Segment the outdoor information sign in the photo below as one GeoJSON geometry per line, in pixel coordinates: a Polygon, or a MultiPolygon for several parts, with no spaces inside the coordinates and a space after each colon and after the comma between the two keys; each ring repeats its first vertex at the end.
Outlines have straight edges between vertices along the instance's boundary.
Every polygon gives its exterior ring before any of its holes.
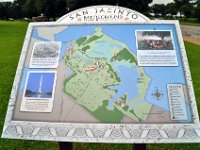
{"type": "Polygon", "coordinates": [[[200,142],[200,128],[194,93],[187,59],[179,24],[177,21],[151,21],[143,15],[131,10],[119,7],[103,6],[96,6],[83,9],[68,14],[60,19],[56,22],[36,23],[30,23],[27,32],[18,67],[10,99],[2,137],[7,138],[64,141],[89,142],[134,143],[169,143],[192,142],[200,142]]]}

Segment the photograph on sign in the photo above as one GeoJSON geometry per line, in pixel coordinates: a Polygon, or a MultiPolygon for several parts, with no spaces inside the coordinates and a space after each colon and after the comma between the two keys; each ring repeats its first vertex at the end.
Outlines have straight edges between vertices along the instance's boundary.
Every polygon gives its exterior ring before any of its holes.
{"type": "Polygon", "coordinates": [[[54,97],[56,77],[56,72],[54,71],[48,71],[44,72],[40,71],[29,71],[27,76],[26,83],[23,96],[20,110],[23,111],[42,112],[51,112],[52,110],[54,97]]]}
{"type": "Polygon", "coordinates": [[[141,66],[178,66],[177,54],[174,42],[173,34],[171,30],[137,30],[135,31],[136,39],[137,51],[138,65],[141,66]]]}
{"type": "Polygon", "coordinates": [[[48,42],[35,42],[33,48],[32,52],[32,56],[31,58],[29,67],[32,68],[57,68],[58,64],[61,43],[59,42],[52,41],[48,42]]]}
{"type": "Polygon", "coordinates": [[[171,31],[137,31],[137,38],[138,46],[138,50],[174,50],[173,40],[172,38],[171,31]]]}

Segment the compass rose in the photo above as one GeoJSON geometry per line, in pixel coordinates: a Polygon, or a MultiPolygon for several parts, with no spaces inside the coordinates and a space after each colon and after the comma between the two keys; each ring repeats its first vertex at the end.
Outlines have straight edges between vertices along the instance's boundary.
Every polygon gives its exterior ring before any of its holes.
{"type": "Polygon", "coordinates": [[[160,100],[163,95],[163,93],[161,93],[158,89],[157,87],[156,89],[151,95],[155,98],[153,99],[160,100]]]}

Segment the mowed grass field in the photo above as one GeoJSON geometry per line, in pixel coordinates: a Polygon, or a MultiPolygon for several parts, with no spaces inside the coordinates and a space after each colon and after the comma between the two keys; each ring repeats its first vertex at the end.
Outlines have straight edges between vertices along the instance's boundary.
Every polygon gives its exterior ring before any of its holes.
{"type": "MultiPolygon", "coordinates": [[[[28,23],[24,22],[16,21],[12,22],[0,21],[0,135],[2,132],[3,126],[7,108],[7,106],[11,90],[20,55],[23,42],[28,23]]],[[[0,139],[0,150],[58,150],[58,143],[56,142],[31,141],[25,140],[20,140],[0,139]]],[[[199,65],[200,55],[200,46],[199,46],[186,42],[185,44],[186,48],[193,80],[198,108],[200,113],[200,69],[199,65]]],[[[94,144],[84,143],[74,143],[73,145],[75,150],[122,150],[132,150],[132,144],[98,144],[92,143],[94,144]]],[[[195,150],[200,150],[200,144],[148,144],[146,149],[153,150],[195,150]]]]}

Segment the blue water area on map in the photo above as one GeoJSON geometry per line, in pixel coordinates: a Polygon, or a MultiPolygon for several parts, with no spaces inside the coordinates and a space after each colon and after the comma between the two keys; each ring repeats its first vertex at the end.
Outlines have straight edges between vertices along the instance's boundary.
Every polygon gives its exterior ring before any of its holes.
{"type": "Polygon", "coordinates": [[[59,57],[59,61],[62,60],[63,60],[63,58],[65,55],[67,51],[66,49],[67,45],[67,43],[63,42],[62,41],[61,48],[59,57]]]}
{"type": "Polygon", "coordinates": [[[32,36],[32,37],[37,39],[41,41],[49,41],[49,40],[39,36],[38,34],[38,30],[37,29],[33,29],[32,36]]]}
{"type": "Polygon", "coordinates": [[[149,86],[148,90],[146,94],[145,99],[152,104],[158,106],[167,111],[169,111],[169,105],[167,91],[167,84],[174,83],[180,83],[184,84],[185,82],[184,76],[183,76],[182,70],[180,67],[170,67],[170,69],[165,69],[162,67],[148,67],[150,68],[145,68],[145,73],[152,79],[149,86]],[[156,88],[160,91],[159,92],[163,94],[163,95],[160,100],[155,100],[155,99],[152,95],[156,88]]]}
{"type": "Polygon", "coordinates": [[[65,29],[59,33],[54,36],[56,41],[61,41],[62,43],[61,51],[60,55],[60,59],[62,59],[65,54],[67,50],[66,49],[69,42],[78,40],[80,38],[86,35],[91,35],[94,31],[95,33],[96,26],[81,26],[78,25],[74,26],[69,26],[65,29]],[[68,35],[70,36],[65,36],[68,35]]]}
{"type": "Polygon", "coordinates": [[[138,95],[138,91],[137,82],[138,77],[137,75],[137,71],[135,67],[127,67],[126,65],[120,64],[122,65],[119,65],[116,71],[118,76],[119,76],[121,81],[119,85],[115,86],[110,86],[109,88],[114,90],[118,90],[118,92],[112,96],[112,98],[109,102],[109,108],[112,109],[114,101],[118,100],[118,99],[126,94],[127,94],[128,98],[128,102],[129,102],[134,99],[138,95]]]}
{"type": "MultiPolygon", "coordinates": [[[[174,44],[175,49],[177,53],[178,67],[143,67],[146,75],[151,78],[151,82],[150,82],[148,90],[146,91],[145,100],[154,105],[158,107],[163,109],[168,112],[170,111],[169,107],[169,103],[167,93],[167,84],[173,83],[182,84],[186,84],[183,68],[180,55],[180,50],[177,39],[176,30],[173,25],[154,25],[156,24],[148,25],[143,25],[98,25],[99,26],[92,25],[78,26],[80,25],[69,26],[65,29],[59,33],[55,35],[55,41],[61,41],[62,43],[60,58],[61,60],[66,53],[66,49],[68,42],[75,41],[82,37],[86,35],[92,35],[93,32],[95,32],[95,28],[100,27],[106,35],[127,45],[130,50],[136,55],[137,54],[136,39],[135,30],[171,30],[173,34],[174,44]],[[160,100],[156,100],[152,95],[152,94],[157,88],[163,95],[160,100]]],[[[138,93],[137,89],[137,84],[135,81],[137,77],[133,78],[131,74],[137,75],[136,69],[132,68],[133,69],[127,68],[125,64],[124,67],[119,66],[119,71],[116,71],[119,76],[123,82],[118,87],[114,87],[119,89],[118,93],[114,95],[117,99],[122,93],[124,94],[128,93],[129,100],[136,97],[138,93]],[[125,85],[130,87],[129,82],[134,83],[130,89],[132,89],[132,93],[125,88],[125,85]],[[129,76],[125,75],[128,74],[129,76]]],[[[37,30],[34,29],[33,36],[38,39],[43,41],[47,39],[40,37],[38,37],[37,30]]],[[[188,116],[190,117],[188,120],[191,120],[191,112],[190,107],[187,105],[188,116]]],[[[136,104],[131,107],[135,107],[143,101],[141,99],[140,103],[136,104]]],[[[110,103],[110,108],[112,107],[112,103],[110,103]]]]}
{"type": "Polygon", "coordinates": [[[67,67],[66,68],[66,77],[70,77],[74,72],[71,68],[67,67]]]}

